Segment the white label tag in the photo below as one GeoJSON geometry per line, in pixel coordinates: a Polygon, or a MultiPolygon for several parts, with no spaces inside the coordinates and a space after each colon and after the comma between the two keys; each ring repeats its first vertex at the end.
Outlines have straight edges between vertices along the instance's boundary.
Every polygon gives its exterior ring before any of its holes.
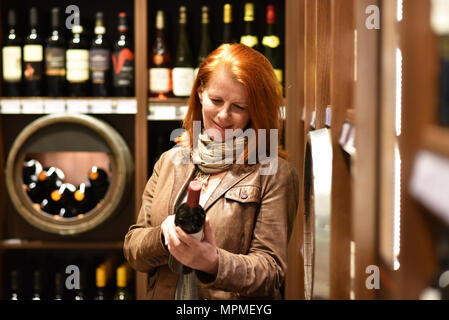
{"type": "Polygon", "coordinates": [[[170,87],[170,69],[166,68],[151,68],[149,71],[149,75],[150,91],[153,93],[166,93],[169,91],[170,87]]]}
{"type": "Polygon", "coordinates": [[[411,194],[429,208],[437,215],[449,224],[449,199],[448,195],[449,185],[449,159],[432,153],[428,151],[420,151],[416,156],[409,188],[411,194]]]}
{"type": "Polygon", "coordinates": [[[194,68],[174,68],[172,72],[173,72],[173,92],[175,96],[189,96],[191,92],[193,86],[194,78],[194,68]]]}
{"type": "Polygon", "coordinates": [[[119,99],[121,100],[117,100],[116,107],[116,113],[121,114],[136,114],[137,112],[137,101],[134,99],[119,99]]]}
{"type": "Polygon", "coordinates": [[[22,113],[27,114],[36,114],[43,113],[44,111],[44,105],[42,100],[22,100],[22,113]]]}
{"type": "Polygon", "coordinates": [[[202,230],[198,232],[193,234],[188,234],[192,237],[198,240],[198,241],[202,241],[203,240],[204,232],[203,234],[203,229],[200,229],[202,230]]]}
{"type": "Polygon", "coordinates": [[[176,107],[164,106],[150,106],[150,113],[148,118],[151,120],[172,120],[176,118],[176,107]]]}
{"type": "Polygon", "coordinates": [[[22,52],[20,46],[9,46],[7,47],[3,47],[3,76],[4,80],[11,81],[20,81],[22,73],[21,60],[21,56],[22,52]]]}
{"type": "Polygon", "coordinates": [[[8,100],[10,99],[6,100],[2,100],[0,101],[1,107],[1,113],[6,114],[16,114],[21,113],[21,107],[20,100],[14,99],[8,100]]]}
{"type": "Polygon", "coordinates": [[[66,105],[64,100],[58,99],[54,99],[56,100],[44,100],[44,112],[47,113],[65,113],[66,111],[66,105]]]}
{"type": "Polygon", "coordinates": [[[78,100],[72,99],[74,100],[67,100],[67,112],[70,113],[88,113],[88,101],[86,100],[78,100]]]}
{"type": "Polygon", "coordinates": [[[90,103],[90,107],[91,113],[105,114],[109,114],[112,113],[112,101],[110,100],[104,100],[100,99],[102,100],[91,100],[90,103]]]}

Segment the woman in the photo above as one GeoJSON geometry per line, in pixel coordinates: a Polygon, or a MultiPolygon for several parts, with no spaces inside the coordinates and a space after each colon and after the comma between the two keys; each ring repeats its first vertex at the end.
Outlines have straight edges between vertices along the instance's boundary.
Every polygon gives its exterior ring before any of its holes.
{"type": "Polygon", "coordinates": [[[136,224],[130,227],[124,241],[124,253],[131,266],[139,271],[148,273],[148,299],[210,299],[281,298],[280,289],[285,277],[287,261],[287,246],[292,224],[298,207],[298,177],[296,171],[285,159],[286,153],[278,148],[277,130],[280,126],[280,107],[283,101],[279,85],[271,65],[263,55],[248,47],[238,44],[226,44],[220,46],[205,59],[200,68],[192,92],[183,126],[186,131],[177,141],[177,146],[161,155],[145,188],[142,205],[136,224]],[[173,224],[175,208],[186,200],[186,190],[190,180],[200,180],[203,184],[200,201],[206,213],[203,241],[195,240],[173,224]],[[188,275],[179,275],[170,268],[173,258],[196,271],[188,275]],[[263,151],[274,149],[277,153],[268,162],[263,151]],[[201,124],[200,133],[195,134],[195,124],[201,124]],[[254,132],[256,139],[250,139],[246,132],[254,132]],[[225,156],[231,154],[232,164],[225,156]],[[271,171],[262,171],[271,165],[271,171]],[[238,134],[230,136],[229,132],[238,134]]]}

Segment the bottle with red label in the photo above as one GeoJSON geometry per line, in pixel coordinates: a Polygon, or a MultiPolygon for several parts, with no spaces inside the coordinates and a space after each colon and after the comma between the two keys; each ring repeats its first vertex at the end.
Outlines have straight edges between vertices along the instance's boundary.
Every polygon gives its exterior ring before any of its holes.
{"type": "Polygon", "coordinates": [[[115,96],[120,96],[125,97],[134,96],[134,57],[132,41],[128,33],[127,13],[123,12],[119,12],[119,19],[118,29],[119,35],[117,41],[115,41],[112,55],[113,73],[113,84],[115,96]]]}

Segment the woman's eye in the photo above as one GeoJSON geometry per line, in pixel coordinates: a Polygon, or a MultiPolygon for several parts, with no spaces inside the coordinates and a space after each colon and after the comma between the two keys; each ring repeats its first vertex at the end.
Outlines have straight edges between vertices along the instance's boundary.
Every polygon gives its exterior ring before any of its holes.
{"type": "Polygon", "coordinates": [[[215,104],[221,103],[221,100],[219,99],[211,99],[211,101],[215,104]]]}
{"type": "Polygon", "coordinates": [[[245,108],[238,105],[234,105],[237,109],[241,110],[245,110],[245,108]]]}

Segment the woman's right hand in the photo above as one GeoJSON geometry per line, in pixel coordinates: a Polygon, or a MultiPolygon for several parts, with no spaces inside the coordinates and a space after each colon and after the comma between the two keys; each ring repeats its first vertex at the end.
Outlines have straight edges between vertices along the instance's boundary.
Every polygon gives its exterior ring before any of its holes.
{"type": "Polygon", "coordinates": [[[168,247],[168,243],[169,239],[171,239],[175,238],[179,241],[177,238],[175,227],[176,228],[174,221],[175,217],[175,215],[173,214],[168,216],[167,217],[162,223],[161,226],[161,231],[163,236],[164,242],[165,247],[168,247]]]}

